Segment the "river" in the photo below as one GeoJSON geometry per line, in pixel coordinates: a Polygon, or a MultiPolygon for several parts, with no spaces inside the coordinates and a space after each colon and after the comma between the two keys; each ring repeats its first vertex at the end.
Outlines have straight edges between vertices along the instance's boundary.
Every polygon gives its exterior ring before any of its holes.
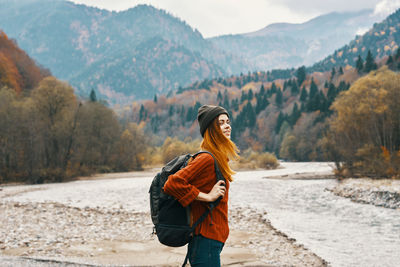
{"type": "MultiPolygon", "coordinates": [[[[267,171],[260,171],[238,172],[235,176],[235,181],[231,183],[230,196],[230,209],[237,207],[251,207],[266,215],[274,227],[283,232],[330,263],[331,266],[400,266],[400,210],[390,209],[352,202],[348,199],[336,196],[325,189],[335,186],[336,180],[332,179],[292,180],[284,178],[289,175],[317,174],[322,176],[333,173],[329,163],[282,163],[283,168],[267,171]]],[[[21,192],[6,200],[31,203],[40,202],[57,202],[72,207],[99,207],[103,209],[118,210],[123,204],[124,209],[139,212],[149,212],[149,206],[147,193],[153,174],[139,173],[115,174],[105,176],[112,179],[81,181],[68,183],[24,186],[14,187],[21,192]]]]}
{"type": "MultiPolygon", "coordinates": [[[[232,207],[239,206],[251,206],[263,213],[267,211],[267,217],[275,227],[306,247],[329,262],[331,266],[400,266],[400,210],[396,210],[356,203],[344,198],[336,196],[325,189],[334,187],[337,182],[333,179],[293,180],[285,179],[273,179],[281,170],[270,171],[240,172],[236,175],[236,181],[231,184],[230,197],[232,207]]],[[[307,163],[290,164],[285,163],[286,173],[297,173],[302,170],[310,171],[317,166],[307,163]]],[[[320,168],[327,167],[321,163],[320,168]]]]}

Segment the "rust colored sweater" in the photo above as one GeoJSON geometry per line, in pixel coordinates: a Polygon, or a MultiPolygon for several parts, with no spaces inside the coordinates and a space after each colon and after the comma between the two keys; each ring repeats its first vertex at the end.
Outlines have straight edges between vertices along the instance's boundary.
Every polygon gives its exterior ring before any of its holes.
{"type": "MultiPolygon", "coordinates": [[[[164,191],[168,194],[174,196],[185,207],[191,204],[192,218],[192,222],[195,222],[207,209],[207,202],[195,200],[199,193],[200,192],[209,193],[215,184],[216,182],[216,176],[213,157],[206,153],[200,154],[184,168],[170,176],[164,186],[164,191]]],[[[228,217],[228,203],[229,181],[226,179],[226,192],[224,197],[212,212],[212,222],[209,214],[204,221],[195,229],[195,234],[200,234],[207,238],[219,241],[223,243],[227,240],[229,234],[228,217]]]]}

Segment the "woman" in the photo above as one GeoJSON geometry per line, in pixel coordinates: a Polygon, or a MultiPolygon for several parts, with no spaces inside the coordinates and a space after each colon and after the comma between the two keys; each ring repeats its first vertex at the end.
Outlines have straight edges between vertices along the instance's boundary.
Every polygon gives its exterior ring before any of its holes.
{"type": "Polygon", "coordinates": [[[194,237],[189,244],[189,259],[191,266],[220,266],[220,254],[224,244],[229,235],[228,216],[228,195],[229,185],[232,180],[232,176],[234,173],[228,164],[229,159],[238,159],[238,150],[235,144],[230,140],[231,130],[229,115],[225,109],[219,106],[204,105],[198,109],[198,120],[202,137],[201,149],[211,152],[213,154],[224,177],[227,182],[219,181],[216,184],[216,176],[213,157],[206,153],[201,153],[190,162],[187,167],[170,176],[164,187],[165,192],[175,197],[184,207],[191,205],[191,217],[192,222],[196,221],[205,211],[208,207],[207,202],[212,202],[222,196],[220,203],[214,208],[212,212],[200,225],[196,227],[194,237]]]}

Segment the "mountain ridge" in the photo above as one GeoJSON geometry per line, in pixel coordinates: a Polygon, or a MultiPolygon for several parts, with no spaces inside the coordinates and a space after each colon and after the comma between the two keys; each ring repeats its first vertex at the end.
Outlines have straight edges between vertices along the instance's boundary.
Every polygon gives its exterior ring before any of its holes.
{"type": "Polygon", "coordinates": [[[134,99],[150,99],[155,95],[169,92],[192,83],[197,79],[202,80],[228,76],[250,71],[276,69],[289,65],[293,67],[304,64],[304,58],[312,62],[314,51],[329,48],[322,42],[308,42],[295,36],[276,36],[267,40],[262,37],[251,37],[250,43],[245,35],[232,37],[229,41],[238,47],[230,50],[216,44],[215,39],[203,38],[202,34],[180,19],[171,15],[167,12],[148,5],[141,5],[119,12],[105,10],[61,0],[32,0],[22,3],[9,0],[0,0],[0,4],[5,8],[0,9],[0,27],[37,61],[51,70],[58,78],[69,81],[77,90],[78,94],[86,97],[93,88],[114,104],[125,104],[134,99]],[[140,45],[151,39],[153,48],[165,47],[165,40],[174,50],[164,51],[165,60],[152,58],[147,48],[140,45]],[[154,70],[144,69],[143,65],[155,65],[154,70]],[[142,61],[135,61],[135,55],[142,54],[142,61]],[[108,78],[112,66],[114,81],[108,78]],[[121,94],[118,101],[108,97],[121,94]],[[244,47],[248,47],[248,53],[241,53],[244,47]],[[158,47],[153,38],[160,38],[158,47]],[[155,63],[158,63],[174,67],[167,68],[155,63]],[[145,59],[148,64],[137,65],[145,59]],[[128,73],[135,70],[139,73],[128,73]],[[264,64],[270,64],[270,68],[264,64]]]}

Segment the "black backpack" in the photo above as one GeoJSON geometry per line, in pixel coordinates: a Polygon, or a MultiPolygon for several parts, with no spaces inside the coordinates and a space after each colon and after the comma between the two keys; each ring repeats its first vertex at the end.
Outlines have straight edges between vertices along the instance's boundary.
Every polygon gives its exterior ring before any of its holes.
{"type": "Polygon", "coordinates": [[[151,216],[154,226],[154,232],[161,243],[168,246],[177,247],[184,246],[191,240],[195,228],[205,219],[215,206],[217,206],[221,198],[220,198],[213,202],[209,203],[209,207],[195,223],[190,227],[190,207],[184,207],[173,197],[165,193],[163,189],[165,183],[170,175],[175,173],[181,169],[186,167],[190,158],[194,158],[201,153],[209,153],[214,159],[217,181],[222,180],[225,182],[224,178],[213,155],[209,152],[205,151],[201,151],[193,155],[187,154],[175,158],[166,164],[158,174],[154,177],[149,191],[150,195],[150,200],[151,216]]]}

